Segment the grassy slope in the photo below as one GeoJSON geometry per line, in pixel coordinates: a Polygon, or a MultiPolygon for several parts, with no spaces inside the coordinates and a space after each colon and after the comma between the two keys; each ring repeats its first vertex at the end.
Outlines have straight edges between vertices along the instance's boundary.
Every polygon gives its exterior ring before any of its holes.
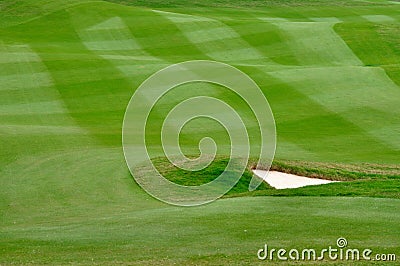
{"type": "MultiPolygon", "coordinates": [[[[338,236],[346,236],[352,245],[373,247],[382,252],[399,252],[398,218],[399,201],[394,199],[324,198],[245,198],[225,199],[200,208],[183,209],[166,206],[151,198],[133,183],[124,163],[120,145],[120,135],[123,112],[134,88],[150,74],[168,64],[190,59],[215,59],[234,64],[253,77],[267,95],[276,116],[279,138],[278,159],[344,163],[342,169],[361,162],[399,164],[398,120],[400,92],[391,80],[398,82],[396,39],[384,31],[393,32],[398,24],[397,7],[354,2],[365,8],[321,7],[315,1],[313,7],[283,8],[243,10],[189,8],[168,11],[190,13],[198,17],[155,12],[149,10],[102,3],[77,5],[64,11],[60,2],[2,2],[1,25],[10,27],[0,29],[0,85],[1,134],[0,173],[0,237],[0,263],[90,262],[109,263],[133,261],[137,263],[191,263],[216,264],[255,263],[255,251],[266,242],[286,247],[315,245],[321,248],[334,243],[338,236]],[[381,38],[368,48],[351,38],[354,32],[361,33],[368,39],[381,38]],[[372,24],[365,18],[383,20],[388,17],[369,16],[383,14],[395,21],[372,24]],[[389,55],[370,53],[381,44],[389,55]],[[330,58],[320,46],[335,50],[330,58]],[[333,26],[332,16],[346,22],[333,26]],[[331,42],[313,39],[316,34],[323,36],[331,42]],[[320,19],[329,23],[302,23],[320,19]],[[43,13],[49,14],[20,24],[43,13]],[[207,16],[211,19],[203,23],[201,16],[207,16]],[[383,68],[362,66],[382,64],[383,68]],[[272,17],[295,21],[289,23],[272,17]],[[300,51],[308,51],[307,58],[300,51]],[[335,81],[330,80],[333,70],[335,81]]],[[[398,178],[348,184],[316,187],[280,192],[267,189],[256,194],[299,195],[358,195],[398,197],[398,178]]],[[[156,129],[163,117],[163,110],[178,100],[179,91],[167,98],[158,113],[154,113],[152,126],[156,129]]],[[[217,88],[205,87],[184,96],[204,92],[224,98],[240,106],[239,101],[217,88]]],[[[197,152],[192,146],[202,134],[195,126],[183,133],[194,137],[185,139],[184,144],[189,153],[197,152]]],[[[221,139],[225,135],[217,130],[212,134],[221,139]]],[[[156,134],[150,138],[156,147],[158,138],[156,134]]],[[[293,168],[297,163],[290,163],[285,169],[293,168]]],[[[158,155],[159,149],[154,148],[154,156],[158,155]]]]}
{"type": "Polygon", "coordinates": [[[324,6],[350,6],[352,7],[378,5],[391,5],[386,0],[353,1],[337,0],[333,1],[325,0],[309,0],[305,1],[299,0],[255,0],[251,1],[241,0],[220,0],[216,1],[206,0],[183,1],[179,0],[170,0],[166,1],[158,0],[150,0],[146,1],[142,0],[135,1],[129,0],[108,0],[109,2],[122,3],[120,4],[147,7],[171,7],[175,8],[180,7],[242,7],[248,7],[252,8],[257,7],[267,7],[276,6],[281,7],[292,6],[296,7],[303,6],[315,6],[319,7],[324,6]]]}
{"type": "MultiPolygon", "coordinates": [[[[65,209],[63,220],[56,216],[49,221],[36,218],[29,221],[3,226],[2,237],[2,262],[29,263],[37,264],[41,263],[64,264],[72,263],[91,264],[106,264],[129,263],[135,265],[143,264],[148,265],[154,264],[171,265],[175,263],[189,265],[252,265],[257,264],[256,251],[266,243],[273,247],[298,248],[313,247],[319,250],[335,243],[338,236],[344,236],[348,239],[350,247],[370,248],[377,252],[398,252],[399,213],[395,211],[399,202],[388,199],[334,198],[322,198],[317,201],[313,198],[300,198],[296,197],[280,198],[256,197],[258,198],[240,198],[221,200],[209,205],[195,208],[180,208],[165,206],[136,211],[133,203],[110,213],[107,209],[102,213],[89,211],[82,216],[66,217],[71,209],[65,209]]],[[[260,265],[270,263],[264,260],[260,265]]]]}

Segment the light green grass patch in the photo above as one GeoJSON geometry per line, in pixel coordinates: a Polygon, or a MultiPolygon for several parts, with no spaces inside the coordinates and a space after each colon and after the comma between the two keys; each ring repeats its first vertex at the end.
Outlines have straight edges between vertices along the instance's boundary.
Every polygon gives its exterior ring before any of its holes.
{"type": "Polygon", "coordinates": [[[343,21],[336,17],[317,17],[319,18],[314,17],[309,19],[313,20],[312,21],[319,22],[323,22],[338,23],[343,21]]]}
{"type": "Polygon", "coordinates": [[[371,22],[376,23],[393,22],[395,21],[395,19],[389,16],[383,15],[363,15],[365,16],[361,16],[371,22]]]}
{"type": "Polygon", "coordinates": [[[362,65],[360,61],[348,47],[344,41],[334,32],[333,27],[334,23],[308,22],[292,22],[288,23],[278,23],[276,24],[288,38],[288,42],[293,52],[301,63],[307,65],[362,65]]]}

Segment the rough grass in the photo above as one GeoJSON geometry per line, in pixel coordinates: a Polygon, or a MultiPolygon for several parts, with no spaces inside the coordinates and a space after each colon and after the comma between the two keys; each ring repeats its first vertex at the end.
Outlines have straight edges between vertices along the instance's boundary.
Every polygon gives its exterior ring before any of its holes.
{"type": "Polygon", "coordinates": [[[342,181],[347,181],[365,179],[395,179],[400,178],[400,169],[398,165],[384,165],[364,163],[365,164],[354,164],[332,163],[305,162],[297,161],[277,161],[272,164],[271,170],[281,171],[287,173],[296,174],[315,178],[319,178],[342,181]]]}
{"type": "MultiPolygon", "coordinates": [[[[400,198],[400,192],[398,188],[400,185],[400,169],[398,165],[356,164],[342,164],[292,161],[274,161],[272,165],[271,170],[310,177],[341,181],[340,183],[336,183],[292,189],[277,190],[264,183],[254,192],[249,192],[248,188],[252,175],[251,169],[255,167],[255,164],[249,164],[242,177],[236,185],[226,196],[227,197],[269,195],[282,196],[335,196],[366,197],[400,198]]],[[[152,160],[160,173],[166,178],[171,181],[181,185],[193,186],[207,183],[213,180],[223,172],[230,158],[217,157],[210,166],[200,171],[191,172],[180,169],[175,166],[166,158],[160,157],[152,160]]]]}

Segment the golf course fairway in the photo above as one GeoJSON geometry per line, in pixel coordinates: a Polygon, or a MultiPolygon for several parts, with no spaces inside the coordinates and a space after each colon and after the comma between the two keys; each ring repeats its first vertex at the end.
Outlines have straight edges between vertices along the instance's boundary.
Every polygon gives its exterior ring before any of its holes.
{"type": "Polygon", "coordinates": [[[0,0],[0,265],[271,265],[398,265],[400,257],[400,2],[381,0],[265,0],[200,1],[124,0],[97,1],[79,0],[0,0]],[[220,99],[233,107],[246,123],[250,139],[250,160],[243,177],[233,189],[215,202],[196,207],[178,207],[166,204],[148,195],[135,181],[126,165],[122,144],[122,129],[125,111],[134,92],[149,76],[170,65],[191,60],[207,60],[225,63],[242,71],[256,82],[268,101],[275,119],[277,139],[273,170],[342,182],[291,189],[277,190],[264,183],[254,191],[248,191],[251,169],[256,163],[260,144],[256,119],[242,99],[224,87],[208,83],[182,84],[163,96],[150,114],[146,126],[146,144],[153,163],[170,180],[183,185],[199,185],[211,181],[223,171],[231,151],[228,133],[223,126],[207,118],[195,119],[182,128],[179,141],[183,152],[189,156],[199,156],[199,141],[206,136],[212,138],[218,147],[216,159],[207,169],[191,174],[170,165],[163,152],[160,134],[164,119],[173,107],[188,98],[204,95],[220,99]],[[266,245],[271,248],[320,250],[337,246],[338,238],[346,238],[348,248],[372,249],[371,260],[350,261],[325,258],[321,260],[260,260],[256,253],[266,245]],[[377,261],[376,254],[397,256],[395,261],[377,261]]]}

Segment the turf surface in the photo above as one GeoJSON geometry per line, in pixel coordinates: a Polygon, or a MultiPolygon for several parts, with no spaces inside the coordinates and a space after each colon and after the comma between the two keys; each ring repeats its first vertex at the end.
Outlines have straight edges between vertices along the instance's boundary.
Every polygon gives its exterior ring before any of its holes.
{"type": "MultiPolygon", "coordinates": [[[[333,245],[338,237],[345,236],[352,247],[368,247],[377,252],[400,254],[399,221],[400,105],[400,44],[399,33],[400,5],[389,1],[162,1],[43,1],[0,1],[0,264],[88,263],[103,264],[129,263],[136,264],[257,264],[256,251],[266,243],[286,248],[333,245]],[[267,97],[276,118],[278,140],[275,166],[284,170],[356,181],[293,190],[277,191],[265,186],[250,195],[242,182],[229,196],[264,196],[227,198],[199,208],[183,209],[162,204],[149,196],[135,184],[124,162],[121,146],[121,127],[125,108],[135,88],[151,74],[169,64],[194,59],[218,60],[236,66],[254,79],[267,97]],[[264,197],[267,195],[311,197],[264,197]],[[368,196],[363,198],[339,196],[368,196]]],[[[159,129],[167,111],[183,98],[204,94],[220,98],[232,104],[247,121],[250,134],[256,134],[253,117],[239,99],[222,88],[209,85],[179,87],[164,98],[151,115],[149,141],[152,157],[161,156],[159,129]]],[[[211,122],[198,120],[183,129],[181,143],[186,154],[198,154],[197,141],[207,133],[216,138],[221,158],[228,155],[229,147],[224,130],[211,122]]],[[[184,174],[171,170],[170,177],[179,182],[185,182],[184,174]]],[[[211,170],[198,176],[210,179],[224,159],[211,170]]],[[[255,151],[259,143],[252,139],[252,147],[255,151]]]]}

